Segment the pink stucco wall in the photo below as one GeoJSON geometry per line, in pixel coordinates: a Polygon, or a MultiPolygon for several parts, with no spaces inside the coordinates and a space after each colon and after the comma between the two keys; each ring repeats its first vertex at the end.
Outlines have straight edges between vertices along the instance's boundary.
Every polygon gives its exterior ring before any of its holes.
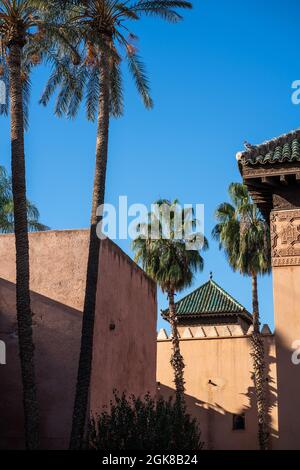
{"type": "MultiPolygon", "coordinates": [[[[41,443],[43,448],[52,449],[67,448],[69,438],[79,351],[88,241],[88,230],[75,230],[30,234],[32,308],[34,315],[34,338],[36,350],[37,383],[41,417],[41,443]]],[[[133,261],[114,244],[108,240],[102,244],[100,267],[101,275],[97,298],[91,395],[91,407],[97,411],[110,400],[112,387],[122,391],[126,388],[129,393],[142,394],[155,389],[156,337],[156,289],[153,283],[133,261]],[[108,328],[112,321],[116,324],[115,331],[108,328]],[[147,359],[147,368],[141,366],[147,359]]],[[[18,341],[16,335],[14,250],[14,238],[10,235],[2,235],[0,241],[0,339],[7,344],[7,365],[0,365],[0,448],[22,448],[24,444],[23,437],[23,418],[20,374],[18,354],[18,341]]]]}
{"type": "MultiPolygon", "coordinates": [[[[185,395],[188,412],[197,419],[201,431],[205,449],[214,450],[258,450],[257,429],[257,415],[254,386],[252,377],[253,363],[251,356],[250,335],[242,335],[240,336],[193,338],[181,338],[180,345],[185,364],[185,395]],[[233,430],[233,415],[245,413],[245,430],[233,430]]],[[[268,377],[268,401],[269,427],[271,436],[270,443],[272,449],[278,449],[278,427],[276,373],[274,336],[270,333],[264,336],[266,356],[265,360],[268,377]]],[[[160,391],[163,396],[167,397],[173,393],[174,386],[172,369],[170,365],[171,345],[170,339],[158,340],[157,379],[160,384],[160,391]]]]}
{"type": "Polygon", "coordinates": [[[300,338],[300,320],[299,316],[300,296],[300,266],[273,267],[274,304],[275,310],[276,334],[276,349],[278,380],[278,388],[279,438],[279,448],[290,450],[300,449],[300,437],[299,439],[300,425],[299,400],[300,394],[300,365],[298,360],[299,356],[300,338]]]}
{"type": "Polygon", "coordinates": [[[115,388],[121,393],[124,391],[139,396],[149,392],[154,396],[156,389],[156,291],[155,284],[147,278],[142,270],[113,243],[103,242],[101,249],[101,273],[98,291],[94,340],[93,369],[90,401],[92,414],[101,411],[103,405],[108,405],[115,388]]]}
{"type": "MultiPolygon", "coordinates": [[[[31,293],[32,309],[34,313],[34,338],[36,354],[36,371],[38,387],[38,397],[40,406],[41,428],[41,448],[53,449],[66,447],[68,443],[68,438],[71,422],[72,403],[74,398],[74,386],[76,378],[76,365],[78,361],[80,330],[81,332],[81,312],[37,294],[31,293]]],[[[5,342],[7,350],[7,364],[0,367],[0,448],[22,448],[24,443],[23,434],[23,422],[22,391],[18,353],[18,339],[16,333],[15,295],[15,285],[7,281],[0,280],[0,338],[5,342]]]]}
{"type": "MultiPolygon", "coordinates": [[[[88,245],[88,230],[66,230],[64,231],[51,231],[34,233],[30,234],[30,283],[32,292],[38,293],[63,304],[81,311],[83,307],[86,272],[88,245]]],[[[0,253],[1,257],[0,270],[0,277],[11,282],[15,283],[15,254],[14,237],[10,234],[6,235],[0,235],[0,253]]]]}

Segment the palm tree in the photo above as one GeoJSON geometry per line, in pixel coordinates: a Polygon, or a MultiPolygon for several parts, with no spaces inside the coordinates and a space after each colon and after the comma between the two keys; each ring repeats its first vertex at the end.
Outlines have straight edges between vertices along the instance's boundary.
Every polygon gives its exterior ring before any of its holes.
{"type": "Polygon", "coordinates": [[[8,87],[8,101],[5,106],[1,106],[0,112],[8,113],[8,104],[9,108],[11,129],[11,151],[13,212],[16,252],[16,298],[19,345],[23,390],[26,448],[31,449],[37,449],[39,441],[38,431],[39,425],[39,416],[36,391],[34,359],[34,348],[32,334],[32,316],[30,302],[29,279],[28,213],[28,208],[26,196],[25,160],[24,147],[24,129],[28,123],[27,114],[30,85],[30,70],[48,53],[50,60],[54,55],[58,39],[65,49],[68,43],[63,33],[59,21],[54,21],[56,15],[59,19],[63,5],[57,0],[51,0],[47,2],[39,0],[0,0],[0,45],[1,65],[0,72],[5,74],[8,87]]]}
{"type": "MultiPolygon", "coordinates": [[[[11,179],[8,175],[4,167],[0,166],[0,233],[14,233],[14,211],[12,189],[12,184],[11,179]]],[[[27,200],[27,211],[28,231],[33,232],[50,230],[48,229],[50,228],[43,224],[39,220],[39,212],[36,206],[27,200]]]]}
{"type": "Polygon", "coordinates": [[[182,8],[191,8],[191,3],[184,0],[129,0],[125,1],[107,0],[68,0],[69,6],[66,23],[77,32],[77,43],[82,55],[81,63],[67,56],[55,67],[40,102],[46,105],[58,86],[60,90],[56,102],[55,111],[57,115],[67,114],[70,118],[75,116],[83,99],[85,99],[88,119],[97,122],[96,159],[90,225],[90,236],[80,353],[70,446],[71,449],[78,449],[82,446],[86,419],[91,372],[95,308],[98,279],[98,270],[101,240],[97,237],[96,227],[103,217],[98,208],[103,206],[105,198],[106,172],[107,166],[110,116],[121,117],[123,110],[122,58],[126,60],[138,91],[146,108],[151,109],[153,105],[145,69],[135,46],[138,37],[130,32],[127,22],[140,20],[143,15],[160,17],[165,20],[176,23],[182,18],[175,9],[182,8]]]}
{"type": "MultiPolygon", "coordinates": [[[[172,341],[172,355],[170,361],[174,371],[174,380],[176,392],[176,401],[180,404],[184,404],[184,361],[180,349],[180,343],[178,329],[178,318],[176,314],[175,294],[191,286],[196,272],[203,270],[204,262],[200,252],[208,249],[208,241],[200,234],[193,234],[192,239],[184,234],[185,214],[176,201],[172,202],[165,200],[156,201],[157,211],[150,213],[148,223],[140,226],[140,234],[133,242],[132,246],[135,253],[135,261],[140,263],[150,277],[157,282],[163,292],[167,293],[169,304],[169,310],[168,319],[171,325],[172,341]],[[197,248],[187,249],[187,244],[193,240],[198,241],[197,248]]],[[[193,214],[192,226],[196,227],[196,221],[193,214]]]]}
{"type": "Polygon", "coordinates": [[[245,185],[233,182],[228,189],[232,204],[224,203],[217,208],[215,216],[218,222],[213,231],[213,237],[219,241],[220,249],[224,250],[230,265],[234,270],[252,278],[253,329],[251,340],[255,387],[258,416],[258,437],[260,449],[264,450],[268,449],[269,434],[268,425],[268,414],[267,399],[264,343],[260,331],[260,324],[257,277],[271,272],[271,256],[269,227],[255,204],[251,200],[245,185]]]}

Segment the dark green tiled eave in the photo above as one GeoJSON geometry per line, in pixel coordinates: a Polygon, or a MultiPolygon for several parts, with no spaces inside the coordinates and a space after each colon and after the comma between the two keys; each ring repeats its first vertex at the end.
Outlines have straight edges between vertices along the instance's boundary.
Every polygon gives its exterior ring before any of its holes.
{"type": "Polygon", "coordinates": [[[260,154],[253,156],[245,160],[245,163],[250,165],[274,163],[300,162],[300,140],[296,139],[291,142],[289,142],[281,146],[277,146],[273,151],[270,151],[264,155],[260,154]]]}
{"type": "Polygon", "coordinates": [[[259,165],[289,163],[300,162],[300,130],[298,129],[286,134],[282,135],[276,138],[258,145],[255,145],[251,148],[239,153],[237,156],[239,161],[243,165],[259,165]]]}

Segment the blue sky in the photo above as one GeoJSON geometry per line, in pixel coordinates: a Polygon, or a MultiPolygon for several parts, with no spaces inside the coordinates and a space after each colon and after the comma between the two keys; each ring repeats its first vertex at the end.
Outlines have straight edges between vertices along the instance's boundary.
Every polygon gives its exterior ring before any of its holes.
{"type": "MultiPolygon", "coordinates": [[[[140,39],[138,46],[148,67],[155,107],[150,113],[144,109],[129,77],[125,74],[126,94],[126,112],[123,118],[112,122],[111,128],[107,185],[107,202],[117,204],[119,195],[127,195],[130,203],[143,203],[147,205],[161,197],[172,199],[178,198],[182,203],[205,203],[206,236],[209,237],[214,223],[213,213],[217,205],[227,199],[227,189],[230,182],[241,180],[234,155],[242,149],[244,140],[259,143],[300,126],[300,107],[291,103],[291,83],[300,78],[299,20],[300,6],[298,0],[214,0],[194,0],[194,11],[185,13],[185,21],[177,25],[169,25],[161,21],[148,19],[133,26],[140,39]]],[[[48,73],[42,66],[34,72],[33,82],[30,129],[26,136],[28,196],[40,209],[42,221],[55,230],[88,227],[94,164],[95,126],[87,122],[83,111],[74,122],[54,117],[52,113],[53,106],[43,108],[37,103],[48,73]]],[[[251,281],[232,272],[215,242],[211,241],[209,252],[205,254],[205,270],[195,278],[194,289],[207,280],[212,270],[215,280],[249,309],[251,308],[251,281]]],[[[270,277],[259,281],[262,319],[273,327],[272,281],[270,277]]],[[[0,116],[1,130],[0,146],[1,164],[10,167],[9,121],[0,116]]],[[[131,255],[129,243],[121,240],[118,244],[131,255]]],[[[159,309],[166,306],[166,299],[159,294],[159,309]]]]}

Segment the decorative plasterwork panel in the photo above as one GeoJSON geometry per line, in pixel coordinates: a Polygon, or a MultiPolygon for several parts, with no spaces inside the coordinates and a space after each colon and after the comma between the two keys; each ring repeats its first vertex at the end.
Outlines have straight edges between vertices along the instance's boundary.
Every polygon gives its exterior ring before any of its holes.
{"type": "Polygon", "coordinates": [[[300,265],[300,209],[298,210],[272,211],[270,220],[271,228],[272,263],[273,267],[280,266],[287,266],[300,265]]]}

